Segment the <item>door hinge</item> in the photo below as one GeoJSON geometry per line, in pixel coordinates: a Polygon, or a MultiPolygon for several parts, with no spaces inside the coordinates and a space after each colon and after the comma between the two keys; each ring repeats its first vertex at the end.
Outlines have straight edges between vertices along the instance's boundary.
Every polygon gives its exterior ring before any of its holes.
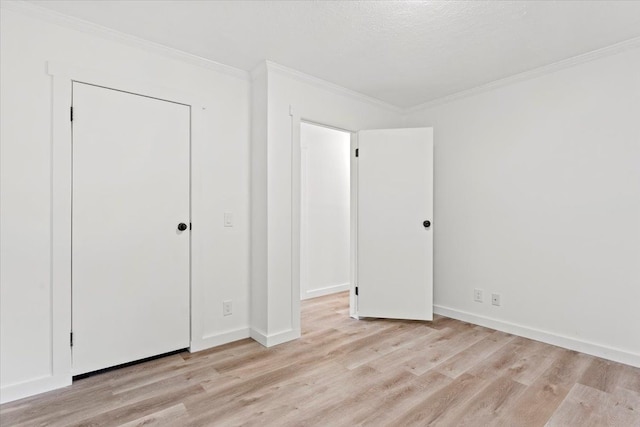
{"type": "Polygon", "coordinates": [[[73,121],[73,106],[71,106],[70,109],[70,121],[73,121]]]}
{"type": "Polygon", "coordinates": [[[73,347],[73,332],[70,332],[70,346],[73,347]]]}
{"type": "Polygon", "coordinates": [[[356,286],[355,289],[355,295],[358,296],[359,294],[358,286],[356,286]]]}
{"type": "Polygon", "coordinates": [[[355,157],[359,157],[359,148],[356,148],[355,151],[355,157]]]}

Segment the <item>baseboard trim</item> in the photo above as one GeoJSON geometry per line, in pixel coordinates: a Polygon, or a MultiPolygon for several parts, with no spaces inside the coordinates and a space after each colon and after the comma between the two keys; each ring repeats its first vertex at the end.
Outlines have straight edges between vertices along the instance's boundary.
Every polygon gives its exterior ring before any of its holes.
{"type": "Polygon", "coordinates": [[[595,356],[636,367],[640,367],[640,355],[623,350],[587,341],[577,339],[546,331],[467,312],[439,305],[434,305],[434,313],[444,316],[505,332],[538,341],[595,356]]]}
{"type": "Polygon", "coordinates": [[[2,404],[39,394],[68,386],[72,384],[72,376],[70,375],[47,376],[12,385],[6,386],[0,388],[0,403],[2,404]]]}
{"type": "Polygon", "coordinates": [[[350,289],[350,283],[345,283],[326,287],[312,290],[306,292],[302,299],[305,300],[328,295],[341,292],[346,291],[350,289]]]}
{"type": "Polygon", "coordinates": [[[266,347],[270,347],[286,342],[294,340],[301,337],[301,330],[293,330],[293,329],[285,331],[270,335],[267,335],[264,333],[255,329],[251,329],[251,335],[250,337],[262,345],[266,347]]]}
{"type": "Polygon", "coordinates": [[[191,342],[189,349],[190,352],[197,352],[232,342],[251,337],[250,332],[250,328],[246,327],[217,334],[209,335],[191,342]]]}
{"type": "MultiPolygon", "coordinates": [[[[3,404],[42,393],[68,386],[72,384],[72,375],[43,377],[25,382],[0,388],[0,404],[3,404]]],[[[188,351],[195,352],[204,350],[232,342],[251,337],[251,333],[250,328],[247,327],[212,335],[206,336],[201,339],[192,341],[188,351]]]]}

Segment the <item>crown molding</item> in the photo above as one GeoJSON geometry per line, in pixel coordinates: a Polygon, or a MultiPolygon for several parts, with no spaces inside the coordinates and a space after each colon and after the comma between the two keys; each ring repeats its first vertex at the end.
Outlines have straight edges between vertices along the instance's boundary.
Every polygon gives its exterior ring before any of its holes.
{"type": "Polygon", "coordinates": [[[86,33],[145,50],[149,52],[162,55],[169,58],[178,60],[248,81],[250,77],[247,71],[214,61],[170,47],[111,29],[103,26],[57,12],[25,1],[9,0],[1,0],[0,4],[1,8],[24,14],[47,22],[86,33]]]}
{"type": "Polygon", "coordinates": [[[65,15],[21,0],[0,0],[0,8],[19,12],[58,25],[101,37],[212,70],[248,81],[254,80],[268,70],[281,73],[300,81],[334,93],[405,115],[428,109],[513,84],[538,77],[631,49],[640,47],[640,37],[634,38],[578,55],[573,57],[474,87],[409,107],[403,108],[361,93],[268,60],[261,62],[250,72],[163,45],[114,30],[83,20],[65,15]]]}
{"type": "Polygon", "coordinates": [[[322,79],[282,65],[266,59],[265,63],[267,70],[277,72],[300,81],[317,87],[339,95],[347,97],[395,112],[400,114],[404,112],[403,108],[393,105],[381,100],[341,86],[322,79]]]}
{"type": "Polygon", "coordinates": [[[601,58],[623,52],[631,49],[640,47],[640,37],[636,37],[631,39],[598,49],[581,54],[573,57],[504,78],[429,101],[410,107],[403,109],[404,114],[409,114],[424,110],[482,93],[520,82],[536,78],[601,58]]]}

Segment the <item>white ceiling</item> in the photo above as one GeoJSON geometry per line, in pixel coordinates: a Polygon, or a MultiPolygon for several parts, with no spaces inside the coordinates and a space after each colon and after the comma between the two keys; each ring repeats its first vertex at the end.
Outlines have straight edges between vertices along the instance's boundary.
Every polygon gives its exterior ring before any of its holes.
{"type": "Polygon", "coordinates": [[[254,2],[232,1],[57,1],[32,1],[37,5],[225,64],[249,71],[267,59],[401,107],[409,107],[632,38],[640,36],[640,1],[564,1],[480,2],[432,1],[418,2],[352,1],[348,2],[276,1],[254,2]]]}

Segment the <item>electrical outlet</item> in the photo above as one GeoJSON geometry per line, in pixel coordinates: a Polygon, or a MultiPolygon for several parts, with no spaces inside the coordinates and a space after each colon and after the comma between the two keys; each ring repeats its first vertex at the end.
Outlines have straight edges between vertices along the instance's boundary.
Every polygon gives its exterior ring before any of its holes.
{"type": "Polygon", "coordinates": [[[493,293],[492,296],[492,305],[496,306],[500,306],[501,304],[501,295],[496,293],[493,293]]]}
{"type": "Polygon", "coordinates": [[[483,290],[479,289],[474,289],[474,301],[479,302],[483,302],[483,290]]]}
{"type": "Polygon", "coordinates": [[[228,316],[232,314],[232,301],[228,300],[230,301],[223,301],[223,314],[224,316],[228,316]]]}

